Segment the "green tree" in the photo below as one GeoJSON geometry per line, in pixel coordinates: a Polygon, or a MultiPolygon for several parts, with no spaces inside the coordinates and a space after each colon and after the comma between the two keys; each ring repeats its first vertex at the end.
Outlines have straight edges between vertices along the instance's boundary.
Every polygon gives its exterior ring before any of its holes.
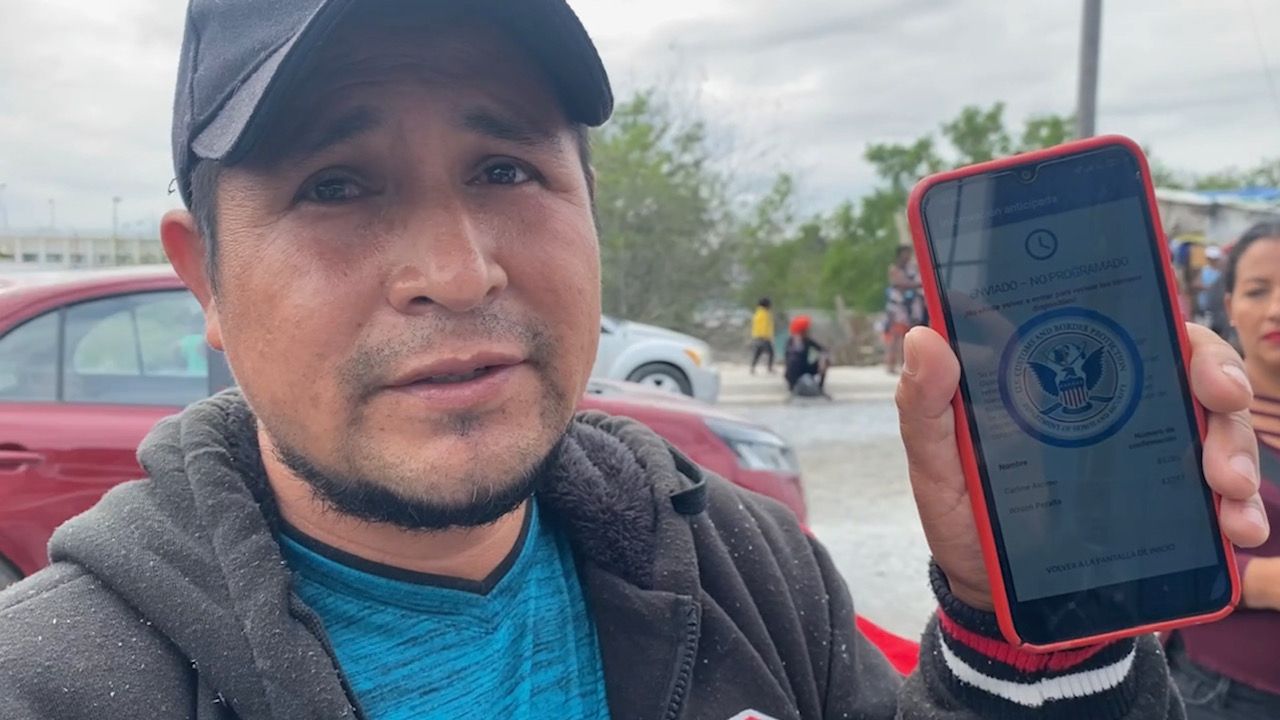
{"type": "Polygon", "coordinates": [[[1048,114],[1029,117],[1026,121],[1017,150],[1023,152],[1050,147],[1066,142],[1074,137],[1074,117],[1048,114]]]}
{"type": "Polygon", "coordinates": [[[1264,161],[1255,167],[1244,170],[1230,168],[1195,177],[1192,183],[1193,188],[1199,190],[1232,190],[1250,187],[1280,187],[1280,158],[1264,161]]]}
{"type": "Polygon", "coordinates": [[[958,166],[988,161],[1011,153],[1013,148],[1011,139],[1005,127],[1003,116],[1005,105],[1001,102],[997,102],[988,109],[972,106],[964,107],[956,118],[942,125],[941,132],[958,154],[958,166]]]}
{"type": "Polygon", "coordinates": [[[728,208],[724,178],[712,168],[713,158],[704,124],[698,121],[684,122],[650,90],[618,105],[611,122],[593,135],[593,148],[597,182],[597,221],[601,242],[603,305],[608,314],[673,327],[687,327],[697,306],[723,293],[731,258],[723,229],[727,226],[728,208]]]}
{"type": "Polygon", "coordinates": [[[790,175],[781,174],[775,180],[767,193],[749,207],[739,225],[736,245],[739,256],[740,271],[744,278],[738,294],[740,301],[746,305],[752,304],[760,297],[769,296],[780,309],[788,306],[793,299],[790,295],[793,257],[798,248],[792,243],[796,222],[796,213],[794,207],[794,181],[790,175]]]}
{"type": "Polygon", "coordinates": [[[872,144],[868,146],[863,157],[871,163],[879,177],[887,182],[891,191],[902,195],[905,201],[906,195],[912,185],[922,176],[940,170],[943,166],[943,162],[936,153],[934,137],[925,136],[908,145],[886,144],[872,144]]]}
{"type": "Polygon", "coordinates": [[[1021,152],[1057,145],[1071,137],[1072,119],[1068,116],[1048,114],[1033,116],[1026,120],[1015,144],[1004,120],[1004,103],[996,103],[988,108],[970,106],[963,108],[956,117],[940,126],[941,141],[931,134],[906,144],[871,144],[864,155],[884,183],[855,206],[849,202],[837,208],[825,221],[830,239],[822,267],[820,288],[828,301],[839,294],[852,306],[869,312],[882,308],[889,266],[896,248],[903,240],[899,231],[909,190],[921,177],[941,169],[985,161],[1017,151],[1021,152]]]}
{"type": "Polygon", "coordinates": [[[843,203],[827,220],[832,237],[821,275],[821,288],[829,303],[838,295],[852,306],[866,310],[874,310],[883,305],[888,265],[899,240],[893,217],[906,202],[894,189],[881,189],[863,198],[856,211],[853,203],[843,203]]]}

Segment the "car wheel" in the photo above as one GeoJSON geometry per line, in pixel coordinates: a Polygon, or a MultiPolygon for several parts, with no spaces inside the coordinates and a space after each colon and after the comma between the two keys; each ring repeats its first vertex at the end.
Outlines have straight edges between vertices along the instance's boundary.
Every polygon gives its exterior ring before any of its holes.
{"type": "Polygon", "coordinates": [[[22,579],[22,574],[14,567],[1,557],[0,559],[0,590],[22,579]]]}
{"type": "Polygon", "coordinates": [[[664,363],[651,363],[642,366],[630,374],[627,379],[631,381],[669,392],[693,397],[693,388],[686,374],[678,368],[672,365],[664,363]]]}

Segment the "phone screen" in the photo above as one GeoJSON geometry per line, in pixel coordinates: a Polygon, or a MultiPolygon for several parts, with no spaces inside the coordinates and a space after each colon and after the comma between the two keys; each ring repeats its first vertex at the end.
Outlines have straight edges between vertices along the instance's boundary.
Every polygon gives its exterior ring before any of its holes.
{"type": "Polygon", "coordinates": [[[1212,501],[1200,469],[1201,448],[1159,254],[1137,158],[1118,146],[934,186],[923,199],[923,215],[950,336],[962,366],[962,389],[1015,620],[1024,639],[1047,642],[1210,611],[1226,604],[1230,591],[1212,501]]]}

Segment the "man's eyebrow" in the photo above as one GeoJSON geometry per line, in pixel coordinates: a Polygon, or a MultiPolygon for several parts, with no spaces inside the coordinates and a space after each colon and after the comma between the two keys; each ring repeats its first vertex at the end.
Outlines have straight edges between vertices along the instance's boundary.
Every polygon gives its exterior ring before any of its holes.
{"type": "Polygon", "coordinates": [[[318,125],[303,133],[293,150],[287,153],[295,159],[303,159],[315,156],[328,149],[349,141],[363,134],[381,127],[384,123],[383,113],[370,106],[358,106],[318,125]]]}
{"type": "Polygon", "coordinates": [[[467,111],[461,123],[466,130],[491,138],[533,148],[558,147],[562,144],[560,135],[514,116],[481,109],[467,111]]]}

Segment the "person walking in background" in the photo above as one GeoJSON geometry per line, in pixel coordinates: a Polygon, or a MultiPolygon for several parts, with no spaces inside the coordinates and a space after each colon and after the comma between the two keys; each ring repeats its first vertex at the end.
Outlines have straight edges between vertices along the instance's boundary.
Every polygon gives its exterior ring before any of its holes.
{"type": "Polygon", "coordinates": [[[749,372],[754,375],[758,361],[763,356],[767,356],[767,369],[769,373],[773,374],[775,357],[774,344],[774,323],[771,299],[766,297],[759,299],[752,321],[752,341],[753,355],[749,372]]]}
{"type": "MultiPolygon", "coordinates": [[[[1280,664],[1276,660],[1276,648],[1280,643],[1280,536],[1274,536],[1263,545],[1250,551],[1236,550],[1243,584],[1241,607],[1224,621],[1178,631],[1170,646],[1170,665],[1187,707],[1188,720],[1280,718],[1280,664]]],[[[1260,474],[1248,466],[1247,476],[1260,477],[1262,508],[1272,522],[1280,522],[1280,222],[1257,225],[1247,232],[1229,254],[1221,280],[1226,290],[1225,308],[1244,353],[1245,371],[1255,394],[1251,413],[1260,448],[1260,474]]]]}
{"type": "Polygon", "coordinates": [[[912,266],[912,249],[908,246],[899,246],[896,252],[895,259],[888,269],[888,285],[886,293],[885,343],[886,347],[885,364],[889,374],[897,374],[902,364],[904,338],[910,328],[923,322],[923,305],[920,291],[921,285],[918,274],[912,266]]]}
{"type": "Polygon", "coordinates": [[[1222,251],[1220,247],[1211,245],[1206,248],[1204,254],[1205,262],[1196,276],[1195,289],[1197,293],[1196,305],[1202,324],[1212,327],[1211,317],[1214,301],[1213,292],[1216,285],[1221,276],[1222,251]]]}

